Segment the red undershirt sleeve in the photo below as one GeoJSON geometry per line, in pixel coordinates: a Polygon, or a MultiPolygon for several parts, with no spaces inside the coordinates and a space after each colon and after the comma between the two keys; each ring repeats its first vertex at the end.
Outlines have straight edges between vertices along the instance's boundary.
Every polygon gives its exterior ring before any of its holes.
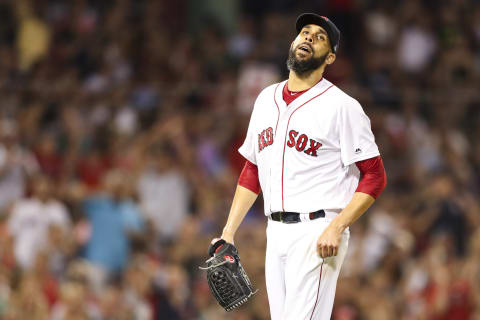
{"type": "Polygon", "coordinates": [[[258,172],[258,167],[254,164],[251,162],[247,160],[241,173],[238,180],[238,185],[244,187],[257,194],[259,194],[261,190],[259,181],[258,172]]]}
{"type": "Polygon", "coordinates": [[[376,199],[382,192],[386,186],[387,182],[386,174],[382,159],[380,156],[379,156],[365,160],[356,162],[356,165],[360,171],[361,175],[359,183],[356,192],[360,192],[365,193],[370,195],[376,199]]]}

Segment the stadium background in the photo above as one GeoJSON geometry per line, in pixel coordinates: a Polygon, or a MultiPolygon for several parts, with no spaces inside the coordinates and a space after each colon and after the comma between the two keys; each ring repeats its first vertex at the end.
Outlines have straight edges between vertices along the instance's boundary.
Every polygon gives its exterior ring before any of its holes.
{"type": "MultiPolygon", "coordinates": [[[[254,98],[263,87],[288,76],[285,64],[288,47],[294,36],[294,19],[300,12],[313,11],[330,17],[343,32],[337,61],[327,69],[327,78],[360,101],[370,118],[387,170],[389,186],[374,206],[353,227],[348,256],[338,286],[333,319],[433,319],[437,320],[480,319],[480,20],[480,2],[463,0],[442,1],[266,0],[182,0],[172,1],[120,0],[114,1],[2,0],[0,4],[0,319],[226,319],[225,313],[212,298],[202,272],[196,268],[205,261],[208,242],[221,232],[243,161],[236,151],[245,134],[254,98]]],[[[257,201],[235,237],[246,268],[260,292],[248,305],[228,316],[231,320],[268,319],[268,309],[263,274],[265,234],[261,200],[257,201]]]]}

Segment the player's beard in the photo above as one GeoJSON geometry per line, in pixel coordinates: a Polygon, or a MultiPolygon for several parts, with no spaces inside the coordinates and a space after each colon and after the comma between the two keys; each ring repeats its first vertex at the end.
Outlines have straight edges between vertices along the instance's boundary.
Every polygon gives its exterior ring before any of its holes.
{"type": "Polygon", "coordinates": [[[291,47],[289,51],[289,55],[287,61],[287,65],[288,69],[295,72],[299,77],[305,76],[309,74],[323,65],[326,59],[328,52],[324,55],[319,57],[314,57],[314,52],[312,48],[312,54],[310,58],[301,60],[297,59],[295,52],[298,47],[296,48],[291,47]]]}

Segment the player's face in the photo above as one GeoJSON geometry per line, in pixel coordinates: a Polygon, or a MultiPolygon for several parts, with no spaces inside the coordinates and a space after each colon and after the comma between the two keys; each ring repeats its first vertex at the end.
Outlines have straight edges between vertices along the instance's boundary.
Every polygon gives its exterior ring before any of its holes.
{"type": "Polygon", "coordinates": [[[331,48],[327,33],[321,26],[309,24],[304,27],[292,43],[289,52],[289,57],[287,63],[289,70],[293,70],[298,74],[304,74],[317,69],[326,63],[327,64],[331,64],[335,59],[335,55],[331,52],[331,48]]]}

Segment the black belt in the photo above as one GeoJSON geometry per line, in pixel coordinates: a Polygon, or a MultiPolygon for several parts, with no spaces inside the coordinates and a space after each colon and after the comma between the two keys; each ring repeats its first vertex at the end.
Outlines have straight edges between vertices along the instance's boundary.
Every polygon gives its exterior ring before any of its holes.
{"type": "MultiPolygon", "coordinates": [[[[271,214],[270,215],[270,216],[272,220],[281,222],[286,223],[294,223],[301,222],[300,215],[300,213],[292,212],[275,212],[271,214]]],[[[315,212],[313,212],[309,213],[309,219],[312,220],[319,218],[324,218],[325,216],[325,211],[322,209],[315,212]]]]}

